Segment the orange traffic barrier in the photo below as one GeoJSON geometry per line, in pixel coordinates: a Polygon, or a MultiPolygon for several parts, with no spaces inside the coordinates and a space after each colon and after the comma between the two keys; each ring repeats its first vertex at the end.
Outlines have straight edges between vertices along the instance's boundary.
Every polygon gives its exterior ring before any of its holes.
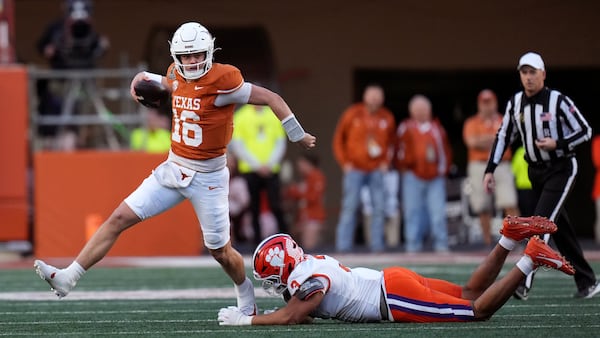
{"type": "Polygon", "coordinates": [[[85,238],[86,242],[90,240],[93,235],[98,229],[101,225],[104,220],[100,214],[96,213],[91,213],[93,214],[88,214],[85,218],[85,238]]]}

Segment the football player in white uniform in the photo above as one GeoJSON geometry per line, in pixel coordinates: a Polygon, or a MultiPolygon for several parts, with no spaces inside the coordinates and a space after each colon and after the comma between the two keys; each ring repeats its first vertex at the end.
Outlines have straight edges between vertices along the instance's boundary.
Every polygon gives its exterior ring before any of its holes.
{"type": "Polygon", "coordinates": [[[73,263],[64,269],[59,269],[40,260],[33,262],[39,276],[47,282],[58,297],[65,297],[75,286],[84,273],[105,256],[123,231],[140,222],[168,210],[186,199],[190,200],[201,226],[204,245],[234,283],[240,309],[247,314],[255,313],[254,288],[250,279],[246,277],[242,255],[231,245],[228,198],[229,188],[229,172],[226,166],[226,149],[232,137],[234,108],[236,104],[247,104],[269,105],[280,120],[290,140],[307,148],[315,147],[316,138],[305,132],[287,104],[279,95],[267,89],[245,81],[240,70],[232,65],[213,63],[214,39],[205,27],[195,22],[188,22],[180,26],[174,33],[170,49],[173,60],[165,75],[139,72],[131,82],[131,94],[134,99],[138,99],[134,89],[139,81],[156,81],[171,91],[173,112],[171,147],[168,158],[149,175],[134,192],[126,198],[100,227],[86,244],[73,263]]]}
{"type": "Polygon", "coordinates": [[[262,241],[254,251],[253,261],[254,277],[263,282],[263,287],[270,292],[283,295],[287,305],[269,314],[247,316],[235,307],[222,308],[218,314],[219,325],[268,325],[308,323],[314,318],[335,319],[351,322],[373,322],[386,321],[409,322],[459,322],[485,320],[491,317],[511,296],[521,280],[530,272],[540,266],[546,266],[574,275],[574,269],[564,258],[550,248],[537,236],[557,231],[556,225],[550,220],[540,217],[509,217],[504,219],[500,241],[474,272],[464,287],[446,281],[423,277],[410,270],[400,267],[387,268],[381,271],[364,268],[348,268],[330,256],[306,254],[288,234],[276,234],[262,241]],[[523,256],[503,278],[495,281],[508,254],[520,241],[531,237],[523,256]]]}

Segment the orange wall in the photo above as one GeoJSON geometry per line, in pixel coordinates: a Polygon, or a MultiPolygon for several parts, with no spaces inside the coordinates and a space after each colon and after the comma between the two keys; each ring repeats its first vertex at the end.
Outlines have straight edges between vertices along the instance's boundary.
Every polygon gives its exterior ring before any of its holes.
{"type": "MultiPolygon", "coordinates": [[[[327,199],[328,207],[337,208],[341,199],[341,170],[332,155],[331,146],[333,130],[341,112],[353,101],[354,71],[360,69],[433,70],[487,69],[515,71],[514,90],[518,88],[518,78],[515,69],[519,56],[530,49],[540,52],[546,61],[550,80],[553,69],[571,67],[600,67],[600,45],[598,41],[600,1],[524,0],[515,1],[439,0],[366,1],[362,0],[330,1],[313,0],[295,1],[266,0],[260,1],[237,0],[215,1],[183,0],[99,0],[94,2],[94,16],[98,30],[110,37],[111,47],[101,62],[104,67],[117,67],[125,59],[132,65],[147,61],[147,49],[169,61],[167,36],[157,45],[147,46],[149,36],[155,27],[175,27],[188,20],[198,21],[209,27],[230,28],[259,25],[266,29],[273,47],[276,68],[279,74],[288,76],[287,82],[281,83],[280,92],[297,115],[305,128],[318,137],[318,145],[315,151],[320,158],[323,171],[330,178],[327,199]]],[[[43,67],[47,64],[35,49],[35,43],[46,25],[59,16],[62,0],[17,0],[16,5],[16,46],[20,60],[43,67]]],[[[288,146],[288,155],[295,155],[301,148],[288,146]]],[[[220,37],[216,36],[216,46],[220,45],[220,37]]],[[[215,56],[218,63],[221,56],[218,51],[215,56]]]]}
{"type": "MultiPolygon", "coordinates": [[[[153,168],[165,159],[165,155],[157,155],[129,152],[90,152],[73,153],[39,152],[34,155],[35,179],[35,243],[35,256],[40,257],[74,257],[86,242],[86,232],[98,216],[104,221],[123,199],[129,195],[150,173],[153,168]]],[[[124,232],[109,253],[109,256],[155,256],[178,255],[198,255],[202,250],[201,234],[196,216],[188,200],[159,216],[138,224],[124,232]]]]}
{"type": "Polygon", "coordinates": [[[19,66],[0,66],[0,241],[15,240],[28,240],[27,173],[27,120],[28,112],[27,75],[25,67],[19,66]]]}

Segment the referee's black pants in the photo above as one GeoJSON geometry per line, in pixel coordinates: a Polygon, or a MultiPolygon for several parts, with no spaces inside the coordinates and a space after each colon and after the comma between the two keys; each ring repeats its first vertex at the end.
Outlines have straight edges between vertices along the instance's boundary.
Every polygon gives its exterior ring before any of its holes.
{"type": "Polygon", "coordinates": [[[261,209],[261,192],[265,189],[270,210],[278,224],[278,232],[285,233],[288,231],[287,223],[283,211],[281,203],[281,185],[279,175],[278,173],[274,173],[266,177],[264,177],[255,172],[251,172],[243,175],[247,183],[250,196],[250,208],[252,223],[254,231],[254,237],[255,244],[259,244],[262,241],[260,219],[261,209]]]}
{"type": "Polygon", "coordinates": [[[574,185],[577,172],[577,162],[575,156],[543,164],[530,164],[528,171],[535,197],[537,202],[534,214],[547,217],[557,223],[558,231],[551,236],[561,254],[572,264],[576,271],[574,278],[578,290],[582,290],[591,286],[597,281],[594,272],[584,257],[582,250],[564,207],[566,200],[574,185]]]}

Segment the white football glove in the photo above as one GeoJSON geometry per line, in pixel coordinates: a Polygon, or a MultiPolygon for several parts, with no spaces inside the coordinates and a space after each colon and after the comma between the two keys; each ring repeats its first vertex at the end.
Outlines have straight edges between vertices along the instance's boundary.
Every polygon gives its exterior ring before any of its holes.
{"type": "Polygon", "coordinates": [[[226,308],[221,308],[218,314],[218,319],[219,325],[224,326],[222,325],[235,326],[252,325],[252,317],[254,316],[249,316],[242,313],[240,309],[234,306],[230,306],[226,308]]]}

